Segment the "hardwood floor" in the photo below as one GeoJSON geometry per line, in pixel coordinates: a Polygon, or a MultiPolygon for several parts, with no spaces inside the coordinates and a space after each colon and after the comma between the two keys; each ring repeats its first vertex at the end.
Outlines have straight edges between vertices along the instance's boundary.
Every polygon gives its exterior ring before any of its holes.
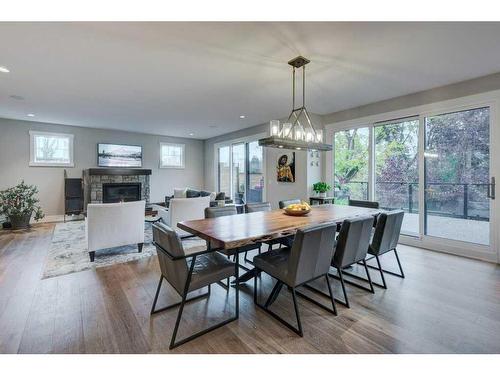
{"type": "MultiPolygon", "coordinates": [[[[404,280],[387,275],[388,290],[378,289],[372,294],[348,286],[351,310],[338,305],[339,316],[333,316],[305,300],[298,298],[305,337],[300,338],[262,311],[256,309],[252,301],[253,281],[244,285],[240,293],[240,319],[172,351],[167,349],[178,310],[165,311],[150,318],[149,313],[159,275],[157,257],[43,280],[40,279],[54,226],[50,224],[39,224],[28,231],[0,233],[0,353],[500,353],[500,266],[400,245],[399,253],[407,276],[404,280]]],[[[213,286],[211,298],[187,305],[178,338],[208,324],[219,321],[232,314],[234,298],[219,286],[213,286]]],[[[272,309],[294,323],[291,296],[285,287],[272,309]]],[[[272,287],[271,279],[262,277],[262,288],[266,297],[272,287]]],[[[174,300],[173,294],[163,293],[159,300],[159,306],[174,300]]],[[[394,265],[390,254],[381,258],[387,267],[394,265]]],[[[341,296],[340,285],[334,280],[334,294],[341,296]]]]}

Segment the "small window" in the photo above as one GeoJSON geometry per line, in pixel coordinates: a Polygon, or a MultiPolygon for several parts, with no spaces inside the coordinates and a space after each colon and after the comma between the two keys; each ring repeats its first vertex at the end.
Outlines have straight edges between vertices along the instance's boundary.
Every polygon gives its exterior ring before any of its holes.
{"type": "Polygon", "coordinates": [[[30,166],[37,166],[74,167],[73,156],[73,142],[74,136],[71,134],[64,134],[44,132],[30,131],[30,166]]]}
{"type": "Polygon", "coordinates": [[[185,144],[160,143],[160,168],[185,168],[185,144]]]}

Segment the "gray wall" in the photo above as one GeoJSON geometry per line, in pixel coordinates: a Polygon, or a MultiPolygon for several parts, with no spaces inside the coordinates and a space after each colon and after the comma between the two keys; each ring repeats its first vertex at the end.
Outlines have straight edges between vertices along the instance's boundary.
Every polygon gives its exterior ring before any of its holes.
{"type": "Polygon", "coordinates": [[[61,215],[64,211],[64,199],[63,169],[66,169],[69,177],[81,177],[83,169],[97,167],[97,142],[143,145],[143,168],[152,169],[151,184],[151,202],[163,201],[165,195],[173,194],[173,187],[184,187],[203,188],[204,183],[203,148],[203,141],[190,139],[158,136],[127,132],[50,124],[4,119],[0,119],[0,190],[10,187],[18,183],[23,179],[28,183],[37,185],[40,191],[39,196],[42,207],[46,215],[61,215]],[[74,134],[74,168],[46,167],[29,167],[29,130],[47,131],[74,134]],[[159,145],[160,141],[172,142],[185,144],[186,158],[186,169],[159,169],[159,145]]]}
{"type": "MultiPolygon", "coordinates": [[[[314,177],[308,176],[312,171],[308,166],[308,153],[304,151],[295,151],[295,157],[296,181],[293,183],[281,183],[277,182],[276,173],[276,168],[277,160],[282,151],[278,149],[269,148],[265,148],[266,170],[265,182],[266,186],[266,200],[270,202],[276,208],[280,200],[298,198],[306,200],[310,194],[310,185],[318,180],[312,181],[312,178],[321,178],[321,164],[314,172],[314,177]]],[[[262,133],[269,134],[269,124],[262,124],[206,140],[204,148],[205,156],[205,189],[210,190],[216,189],[215,170],[214,171],[215,144],[223,142],[256,135],[262,133]]],[[[314,125],[318,128],[323,128],[321,118],[317,115],[311,114],[314,125]]]]}

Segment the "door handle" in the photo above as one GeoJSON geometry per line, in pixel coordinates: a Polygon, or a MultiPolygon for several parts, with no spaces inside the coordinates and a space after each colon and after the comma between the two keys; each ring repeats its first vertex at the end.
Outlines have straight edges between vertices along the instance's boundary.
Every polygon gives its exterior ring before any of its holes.
{"type": "Polygon", "coordinates": [[[489,185],[488,183],[487,197],[491,199],[495,199],[495,187],[496,189],[495,177],[491,177],[491,181],[489,185]]]}

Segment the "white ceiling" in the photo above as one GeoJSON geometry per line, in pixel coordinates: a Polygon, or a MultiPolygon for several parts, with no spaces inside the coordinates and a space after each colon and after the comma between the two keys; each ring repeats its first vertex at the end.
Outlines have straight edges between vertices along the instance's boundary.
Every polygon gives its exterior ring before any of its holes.
{"type": "Polygon", "coordinates": [[[476,77],[500,71],[500,23],[178,23],[0,23],[0,65],[10,68],[10,74],[0,73],[0,117],[186,137],[192,132],[195,138],[204,139],[285,116],[291,107],[291,84],[288,60],[300,54],[313,60],[308,66],[307,104],[309,111],[324,114],[476,77]],[[13,99],[12,95],[23,96],[23,100],[13,99]],[[36,118],[27,117],[27,113],[34,113],[36,118]]]}

